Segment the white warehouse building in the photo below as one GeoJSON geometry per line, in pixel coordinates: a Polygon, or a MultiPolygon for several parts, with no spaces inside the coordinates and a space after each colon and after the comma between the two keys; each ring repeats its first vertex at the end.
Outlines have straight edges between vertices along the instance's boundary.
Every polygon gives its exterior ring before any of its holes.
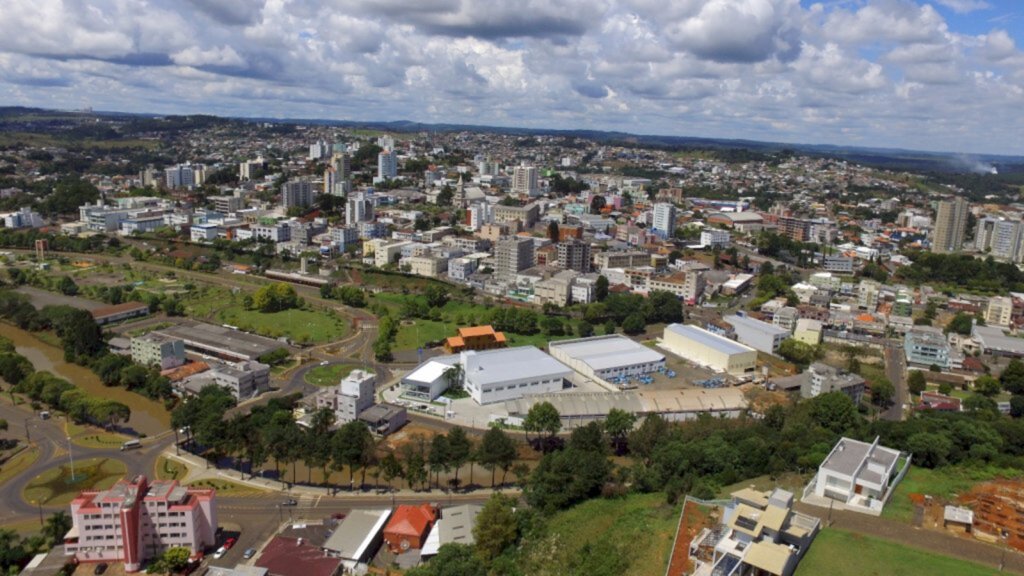
{"type": "Polygon", "coordinates": [[[619,377],[633,377],[655,372],[665,367],[665,356],[624,336],[618,335],[607,335],[548,343],[548,350],[551,356],[581,374],[593,379],[608,380],[619,377]]]}
{"type": "Polygon", "coordinates": [[[527,395],[556,392],[563,389],[565,379],[572,375],[572,369],[532,345],[510,348],[480,351],[464,351],[459,356],[459,360],[463,367],[465,388],[476,402],[481,405],[508,401],[527,395]]]}
{"type": "Polygon", "coordinates": [[[757,350],[693,325],[677,324],[666,326],[660,344],[662,348],[690,362],[735,376],[740,376],[753,373],[756,368],[757,350]]]}

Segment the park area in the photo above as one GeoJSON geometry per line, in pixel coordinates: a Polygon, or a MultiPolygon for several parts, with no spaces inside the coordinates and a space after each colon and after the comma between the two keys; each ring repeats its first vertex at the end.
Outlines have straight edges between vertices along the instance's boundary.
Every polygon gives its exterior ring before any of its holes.
{"type": "Polygon", "coordinates": [[[946,575],[969,576],[985,576],[997,574],[995,570],[965,561],[939,555],[899,544],[840,530],[830,528],[823,530],[818,534],[795,572],[795,576],[887,576],[891,575],[910,576],[931,576],[946,575]]]}
{"type": "Polygon", "coordinates": [[[267,313],[254,310],[246,310],[240,304],[221,309],[217,316],[219,322],[230,325],[242,330],[273,338],[286,337],[296,344],[320,344],[340,340],[348,334],[349,328],[348,321],[331,312],[320,310],[293,309],[267,313]]]}
{"type": "Polygon", "coordinates": [[[27,502],[49,506],[61,506],[69,504],[82,490],[100,490],[109,488],[126,474],[127,470],[124,464],[117,460],[106,458],[94,458],[75,462],[73,477],[70,465],[64,465],[48,470],[31,480],[24,490],[23,497],[27,502]]]}
{"type": "Polygon", "coordinates": [[[318,386],[324,387],[337,385],[341,380],[349,375],[354,370],[359,367],[354,364],[332,364],[334,365],[318,366],[311,369],[306,373],[304,378],[307,383],[318,386]]]}

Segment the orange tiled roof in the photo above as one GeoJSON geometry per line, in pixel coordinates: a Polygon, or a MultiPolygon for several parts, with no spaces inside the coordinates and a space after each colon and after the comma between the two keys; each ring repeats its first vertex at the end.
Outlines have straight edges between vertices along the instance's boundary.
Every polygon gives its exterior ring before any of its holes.
{"type": "Polygon", "coordinates": [[[428,503],[417,506],[405,505],[398,506],[386,527],[385,532],[419,537],[426,533],[436,518],[436,511],[428,503]]]}
{"type": "Polygon", "coordinates": [[[493,335],[495,332],[492,326],[487,325],[485,326],[480,326],[461,328],[458,331],[461,338],[482,336],[489,335],[493,335]]]}

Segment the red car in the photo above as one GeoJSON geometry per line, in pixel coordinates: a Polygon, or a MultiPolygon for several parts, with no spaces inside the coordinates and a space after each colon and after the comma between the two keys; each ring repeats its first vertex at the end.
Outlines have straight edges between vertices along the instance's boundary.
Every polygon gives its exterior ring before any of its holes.
{"type": "Polygon", "coordinates": [[[224,550],[230,550],[234,544],[235,544],[236,540],[235,538],[228,538],[225,542],[223,546],[224,550]]]}

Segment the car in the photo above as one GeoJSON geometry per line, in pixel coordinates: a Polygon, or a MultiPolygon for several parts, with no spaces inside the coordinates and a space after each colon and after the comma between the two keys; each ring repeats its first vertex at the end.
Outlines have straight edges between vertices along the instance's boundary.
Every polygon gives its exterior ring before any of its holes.
{"type": "Polygon", "coordinates": [[[256,551],[254,548],[249,548],[244,551],[243,556],[244,559],[250,559],[255,555],[256,551]]]}
{"type": "Polygon", "coordinates": [[[325,366],[329,364],[329,361],[325,361],[327,360],[320,362],[319,366],[325,366]]]}
{"type": "Polygon", "coordinates": [[[231,537],[226,540],[223,546],[224,550],[230,550],[236,542],[235,538],[231,537]]]}
{"type": "Polygon", "coordinates": [[[108,567],[108,563],[98,563],[94,569],[93,574],[96,575],[100,575],[105,573],[108,567]]]}
{"type": "Polygon", "coordinates": [[[281,506],[291,507],[292,506],[297,506],[297,501],[293,499],[287,499],[281,503],[281,506]]]}
{"type": "Polygon", "coordinates": [[[215,551],[213,555],[214,559],[219,559],[225,555],[227,551],[227,549],[226,548],[222,546],[215,551]]]}

